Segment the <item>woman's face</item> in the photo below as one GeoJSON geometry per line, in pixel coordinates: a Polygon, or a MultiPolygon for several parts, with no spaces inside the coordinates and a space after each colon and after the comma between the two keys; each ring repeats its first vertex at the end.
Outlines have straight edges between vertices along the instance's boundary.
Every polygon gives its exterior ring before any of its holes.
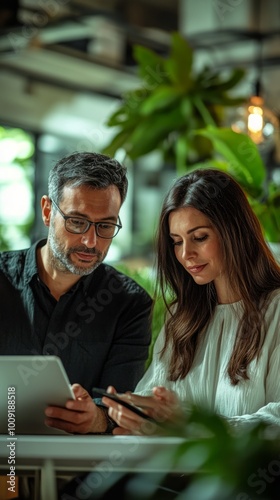
{"type": "Polygon", "coordinates": [[[171,212],[169,216],[169,224],[170,236],[173,241],[174,251],[176,258],[197,284],[202,285],[213,281],[218,295],[219,302],[225,300],[225,293],[228,289],[225,265],[225,261],[220,240],[217,229],[213,226],[208,218],[203,213],[196,209],[191,207],[186,207],[171,212]]]}

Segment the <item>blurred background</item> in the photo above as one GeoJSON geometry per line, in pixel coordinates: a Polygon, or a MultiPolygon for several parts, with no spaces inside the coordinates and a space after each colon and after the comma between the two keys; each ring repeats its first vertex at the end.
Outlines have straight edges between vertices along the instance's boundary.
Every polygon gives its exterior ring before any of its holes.
{"type": "MultiPolygon", "coordinates": [[[[139,78],[133,54],[133,45],[138,44],[157,52],[161,57],[169,53],[171,33],[178,32],[186,38],[194,51],[196,69],[209,65],[221,71],[239,67],[246,71],[245,77],[234,91],[237,95],[255,95],[257,86],[271,114],[280,119],[280,0],[60,0],[1,0],[0,8],[0,250],[24,248],[47,234],[41,220],[40,197],[47,192],[47,179],[49,170],[58,159],[75,151],[101,151],[111,139],[114,131],[105,123],[120,104],[125,93],[139,87],[139,78]]],[[[130,182],[128,196],[121,212],[123,229],[113,243],[107,259],[113,261],[136,259],[146,261],[152,260],[154,232],[163,195],[176,176],[173,166],[162,162],[162,157],[155,151],[133,161],[120,148],[115,157],[127,165],[130,182]]],[[[262,151],[267,171],[280,183],[280,151],[279,135],[262,151]]]]}

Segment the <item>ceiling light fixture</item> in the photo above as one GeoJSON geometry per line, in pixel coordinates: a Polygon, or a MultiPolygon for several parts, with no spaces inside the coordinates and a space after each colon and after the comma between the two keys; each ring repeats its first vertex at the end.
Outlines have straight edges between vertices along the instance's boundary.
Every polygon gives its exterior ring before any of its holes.
{"type": "Polygon", "coordinates": [[[245,104],[237,109],[235,115],[232,120],[231,126],[234,131],[244,133],[250,136],[251,138],[258,147],[260,152],[265,154],[271,152],[275,147],[277,140],[277,135],[279,131],[279,122],[278,118],[272,110],[266,107],[263,96],[262,81],[263,58],[262,55],[264,34],[261,31],[261,3],[259,0],[256,4],[256,18],[258,26],[258,32],[256,35],[257,46],[256,69],[257,76],[255,82],[253,94],[245,104]]]}
{"type": "Polygon", "coordinates": [[[272,150],[275,144],[276,137],[279,127],[279,121],[276,115],[270,109],[265,106],[264,100],[261,94],[261,88],[260,79],[258,78],[255,85],[255,91],[246,104],[236,109],[236,112],[231,126],[234,131],[241,133],[245,133],[251,137],[255,144],[259,147],[260,151],[266,152],[272,150]]]}

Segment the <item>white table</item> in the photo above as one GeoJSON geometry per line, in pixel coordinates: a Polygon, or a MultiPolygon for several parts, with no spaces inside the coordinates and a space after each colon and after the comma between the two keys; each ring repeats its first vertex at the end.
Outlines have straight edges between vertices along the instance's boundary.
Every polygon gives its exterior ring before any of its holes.
{"type": "Polygon", "coordinates": [[[15,439],[15,451],[16,471],[18,475],[30,472],[34,475],[37,498],[43,500],[57,500],[56,485],[56,477],[67,473],[73,475],[80,472],[91,471],[98,471],[101,476],[104,471],[147,472],[167,471],[180,472],[186,472],[175,467],[173,463],[174,454],[179,444],[185,441],[180,438],[170,437],[118,436],[96,435],[85,436],[77,435],[55,436],[34,436],[18,435],[16,439],[0,434],[0,466],[1,474],[7,474],[9,468],[8,461],[9,449],[7,444],[15,439]]]}

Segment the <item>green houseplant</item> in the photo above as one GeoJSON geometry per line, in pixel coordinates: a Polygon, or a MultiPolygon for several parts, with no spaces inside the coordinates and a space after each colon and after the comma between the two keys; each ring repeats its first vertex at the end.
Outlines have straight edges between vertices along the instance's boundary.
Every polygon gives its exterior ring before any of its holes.
{"type": "MultiPolygon", "coordinates": [[[[96,485],[103,480],[103,495],[97,498],[108,499],[119,497],[125,500],[258,500],[279,500],[280,462],[279,458],[280,444],[279,432],[272,432],[267,424],[260,423],[241,431],[233,431],[225,420],[220,416],[202,408],[193,408],[190,412],[188,421],[172,427],[167,425],[161,427],[163,445],[166,438],[166,447],[157,448],[157,444],[147,457],[138,460],[137,471],[126,471],[124,466],[115,474],[110,476],[110,470],[103,466],[100,470],[93,471],[96,485]],[[168,446],[170,439],[174,446],[168,446]]],[[[139,440],[144,438],[135,435],[135,451],[139,440]]],[[[153,439],[149,436],[143,439],[153,439]]]]}
{"type": "MultiPolygon", "coordinates": [[[[124,263],[117,263],[116,266],[118,270],[128,275],[132,278],[139,284],[149,293],[151,297],[155,297],[155,275],[153,269],[149,267],[143,267],[139,269],[133,269],[129,266],[124,263]]],[[[147,360],[146,367],[148,367],[151,361],[152,357],[152,353],[155,341],[162,327],[164,322],[165,312],[166,307],[162,298],[158,296],[154,304],[152,318],[152,337],[149,351],[149,355],[147,360]]]]}
{"type": "Polygon", "coordinates": [[[132,160],[157,149],[162,151],[165,160],[175,163],[178,173],[185,170],[186,165],[212,156],[212,146],[210,141],[201,136],[195,135],[192,131],[211,125],[221,126],[225,107],[230,106],[235,106],[244,102],[245,98],[234,98],[229,96],[228,91],[235,87],[244,76],[244,70],[235,68],[228,77],[223,77],[216,71],[207,67],[198,72],[193,69],[194,63],[193,50],[181,35],[174,33],[171,39],[171,47],[169,56],[165,58],[146,48],[138,45],[134,45],[134,57],[138,65],[138,70],[141,83],[139,88],[124,95],[124,99],[118,110],[112,114],[107,123],[109,127],[116,127],[117,131],[113,139],[106,148],[106,152],[113,155],[121,146],[132,160]]]}
{"type": "Polygon", "coordinates": [[[268,180],[267,172],[264,164],[257,147],[250,137],[244,134],[235,133],[230,129],[209,127],[205,129],[197,132],[208,138],[212,141],[213,147],[216,154],[215,158],[206,162],[205,166],[212,166],[226,171],[232,175],[240,184],[247,194],[250,203],[261,223],[266,240],[271,243],[280,243],[280,186],[273,182],[268,180]]]}
{"type": "Polygon", "coordinates": [[[175,32],[172,36],[170,54],[165,58],[148,49],[138,45],[134,46],[134,56],[138,66],[139,74],[142,84],[139,88],[124,95],[123,101],[117,110],[109,118],[107,125],[116,129],[115,135],[102,151],[113,156],[120,147],[133,160],[156,150],[162,151],[163,163],[172,163],[179,176],[194,168],[212,166],[226,170],[234,176],[247,192],[250,202],[261,222],[266,239],[271,242],[280,242],[280,187],[268,181],[266,169],[257,148],[251,139],[244,134],[238,134],[222,126],[227,108],[244,102],[248,97],[232,97],[228,94],[244,78],[244,71],[238,68],[233,70],[229,76],[224,77],[216,70],[206,67],[195,73],[193,50],[181,35],[175,32]]]}

